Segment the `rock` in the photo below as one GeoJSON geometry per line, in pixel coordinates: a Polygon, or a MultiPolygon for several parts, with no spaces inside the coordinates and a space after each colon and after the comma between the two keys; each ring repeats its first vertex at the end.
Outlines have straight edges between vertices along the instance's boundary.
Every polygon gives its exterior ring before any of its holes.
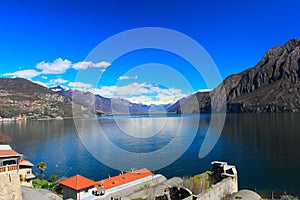
{"type": "Polygon", "coordinates": [[[270,112],[300,112],[300,72],[299,68],[300,64],[300,39],[292,39],[282,46],[277,46],[268,51],[257,65],[242,72],[228,77],[215,89],[208,93],[197,93],[193,95],[198,101],[198,106],[196,101],[181,100],[175,104],[173,104],[178,106],[172,108],[174,112],[183,113],[190,113],[192,109],[186,109],[191,107],[191,103],[194,108],[199,107],[198,112],[211,112],[212,108],[217,111],[226,106],[228,112],[249,112],[253,113],[270,112]],[[226,99],[220,99],[220,91],[225,93],[226,99]],[[212,98],[214,101],[210,102],[212,98]]]}

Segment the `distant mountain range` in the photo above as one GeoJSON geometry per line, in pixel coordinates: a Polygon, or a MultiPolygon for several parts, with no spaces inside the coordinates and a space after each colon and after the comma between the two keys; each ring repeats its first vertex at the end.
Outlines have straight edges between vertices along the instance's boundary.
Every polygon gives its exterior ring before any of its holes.
{"type": "Polygon", "coordinates": [[[99,95],[96,95],[90,92],[81,91],[74,89],[70,89],[60,86],[50,88],[51,90],[63,95],[69,97],[94,110],[100,113],[110,114],[114,113],[115,114],[131,114],[154,113],[160,113],[165,111],[170,105],[148,105],[132,103],[126,100],[118,98],[106,98],[99,95]]]}
{"type": "Polygon", "coordinates": [[[188,97],[182,99],[171,105],[151,105],[135,104],[123,99],[115,98],[107,98],[87,92],[57,86],[50,89],[22,78],[6,79],[8,78],[0,78],[0,117],[5,118],[19,117],[34,118],[72,117],[72,102],[77,116],[88,116],[96,114],[127,113],[157,113],[166,111],[180,113],[197,113],[201,112],[208,113],[213,110],[217,110],[222,107],[226,107],[227,112],[239,113],[246,112],[256,113],[265,112],[300,112],[300,39],[292,39],[282,46],[277,46],[268,51],[257,65],[240,73],[229,76],[216,88],[209,92],[198,92],[188,97]],[[224,91],[225,99],[219,98],[220,91],[224,91]],[[218,102],[216,105],[214,101],[218,102]]]}
{"type": "Polygon", "coordinates": [[[215,89],[208,93],[209,92],[204,93],[198,92],[187,98],[179,101],[169,108],[169,112],[186,113],[210,112],[214,109],[211,105],[211,97],[216,97],[222,89],[225,93],[226,97],[223,101],[218,103],[218,106],[226,106],[228,112],[238,113],[243,112],[257,113],[266,112],[300,112],[300,39],[292,39],[282,46],[277,46],[268,51],[257,65],[238,74],[235,74],[228,77],[215,89]]]}

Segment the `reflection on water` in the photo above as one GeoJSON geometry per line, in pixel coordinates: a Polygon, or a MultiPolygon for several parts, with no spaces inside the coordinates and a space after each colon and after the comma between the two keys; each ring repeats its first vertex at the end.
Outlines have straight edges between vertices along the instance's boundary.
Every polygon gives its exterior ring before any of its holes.
{"type": "MultiPolygon", "coordinates": [[[[104,156],[109,160],[118,163],[113,152],[103,137],[124,151],[129,151],[133,153],[147,153],[160,150],[173,142],[176,134],[180,134],[177,149],[175,145],[170,149],[172,153],[184,153],[171,164],[154,172],[163,174],[168,177],[193,175],[202,172],[210,167],[210,162],[214,160],[222,160],[236,165],[239,173],[240,187],[261,190],[272,190],[285,191],[300,194],[300,133],[300,114],[228,114],[222,134],[213,150],[203,159],[198,159],[198,154],[207,130],[210,120],[210,115],[201,116],[199,125],[197,115],[187,115],[182,118],[176,115],[165,117],[160,116],[149,118],[142,116],[137,116],[133,119],[123,116],[118,118],[118,122],[124,125],[118,127],[112,117],[106,117],[95,120],[91,119],[87,122],[82,121],[81,127],[84,131],[79,136],[72,120],[20,122],[12,123],[0,123],[0,130],[12,138],[12,145],[14,149],[22,153],[35,164],[41,161],[45,161],[48,167],[45,171],[46,177],[53,173],[63,176],[70,176],[78,174],[97,180],[105,178],[109,175],[115,175],[119,172],[101,163],[90,154],[81,141],[80,138],[93,149],[97,150],[95,156],[104,156]],[[97,127],[100,123],[106,135],[100,136],[97,127]],[[148,127],[146,131],[140,132],[138,127],[148,127]],[[181,148],[185,145],[189,145],[189,149],[181,148]],[[152,120],[150,128],[148,120],[152,120]],[[196,135],[192,134],[197,129],[196,135]],[[190,143],[187,141],[193,139],[190,143]]],[[[138,167],[144,157],[128,157],[128,163],[122,167],[129,168],[138,167]]],[[[160,154],[159,159],[164,160],[169,157],[170,153],[160,154]]],[[[160,161],[152,160],[145,167],[151,168],[152,164],[160,161]]]]}

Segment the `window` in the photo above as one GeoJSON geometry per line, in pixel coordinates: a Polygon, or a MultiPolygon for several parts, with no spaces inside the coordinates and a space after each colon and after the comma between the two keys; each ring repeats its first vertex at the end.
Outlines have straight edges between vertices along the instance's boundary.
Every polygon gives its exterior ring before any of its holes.
{"type": "Polygon", "coordinates": [[[17,163],[15,159],[10,159],[12,160],[4,160],[3,162],[3,166],[10,165],[16,165],[17,163]]]}
{"type": "Polygon", "coordinates": [[[84,191],[86,194],[88,192],[88,188],[85,188],[84,191]]]}

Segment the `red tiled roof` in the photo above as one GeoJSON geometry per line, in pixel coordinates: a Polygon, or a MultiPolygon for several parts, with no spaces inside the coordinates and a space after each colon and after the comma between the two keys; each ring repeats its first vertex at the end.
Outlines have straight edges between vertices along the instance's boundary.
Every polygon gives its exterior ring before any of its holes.
{"type": "Polygon", "coordinates": [[[19,165],[26,166],[28,166],[33,167],[34,165],[30,162],[26,160],[20,160],[19,165]]]}
{"type": "Polygon", "coordinates": [[[60,183],[60,184],[68,187],[78,191],[95,185],[95,182],[91,180],[80,175],[76,175],[68,179],[64,180],[58,183],[60,183]]]}
{"type": "Polygon", "coordinates": [[[130,182],[144,178],[150,176],[154,175],[152,172],[145,168],[143,169],[142,169],[126,173],[127,174],[120,174],[120,175],[96,182],[96,188],[100,188],[100,185],[103,184],[104,184],[104,188],[102,188],[100,189],[105,190],[122,185],[130,182]]]}
{"type": "Polygon", "coordinates": [[[13,150],[0,150],[0,157],[9,157],[16,156],[20,156],[22,155],[17,152],[13,150]]]}

